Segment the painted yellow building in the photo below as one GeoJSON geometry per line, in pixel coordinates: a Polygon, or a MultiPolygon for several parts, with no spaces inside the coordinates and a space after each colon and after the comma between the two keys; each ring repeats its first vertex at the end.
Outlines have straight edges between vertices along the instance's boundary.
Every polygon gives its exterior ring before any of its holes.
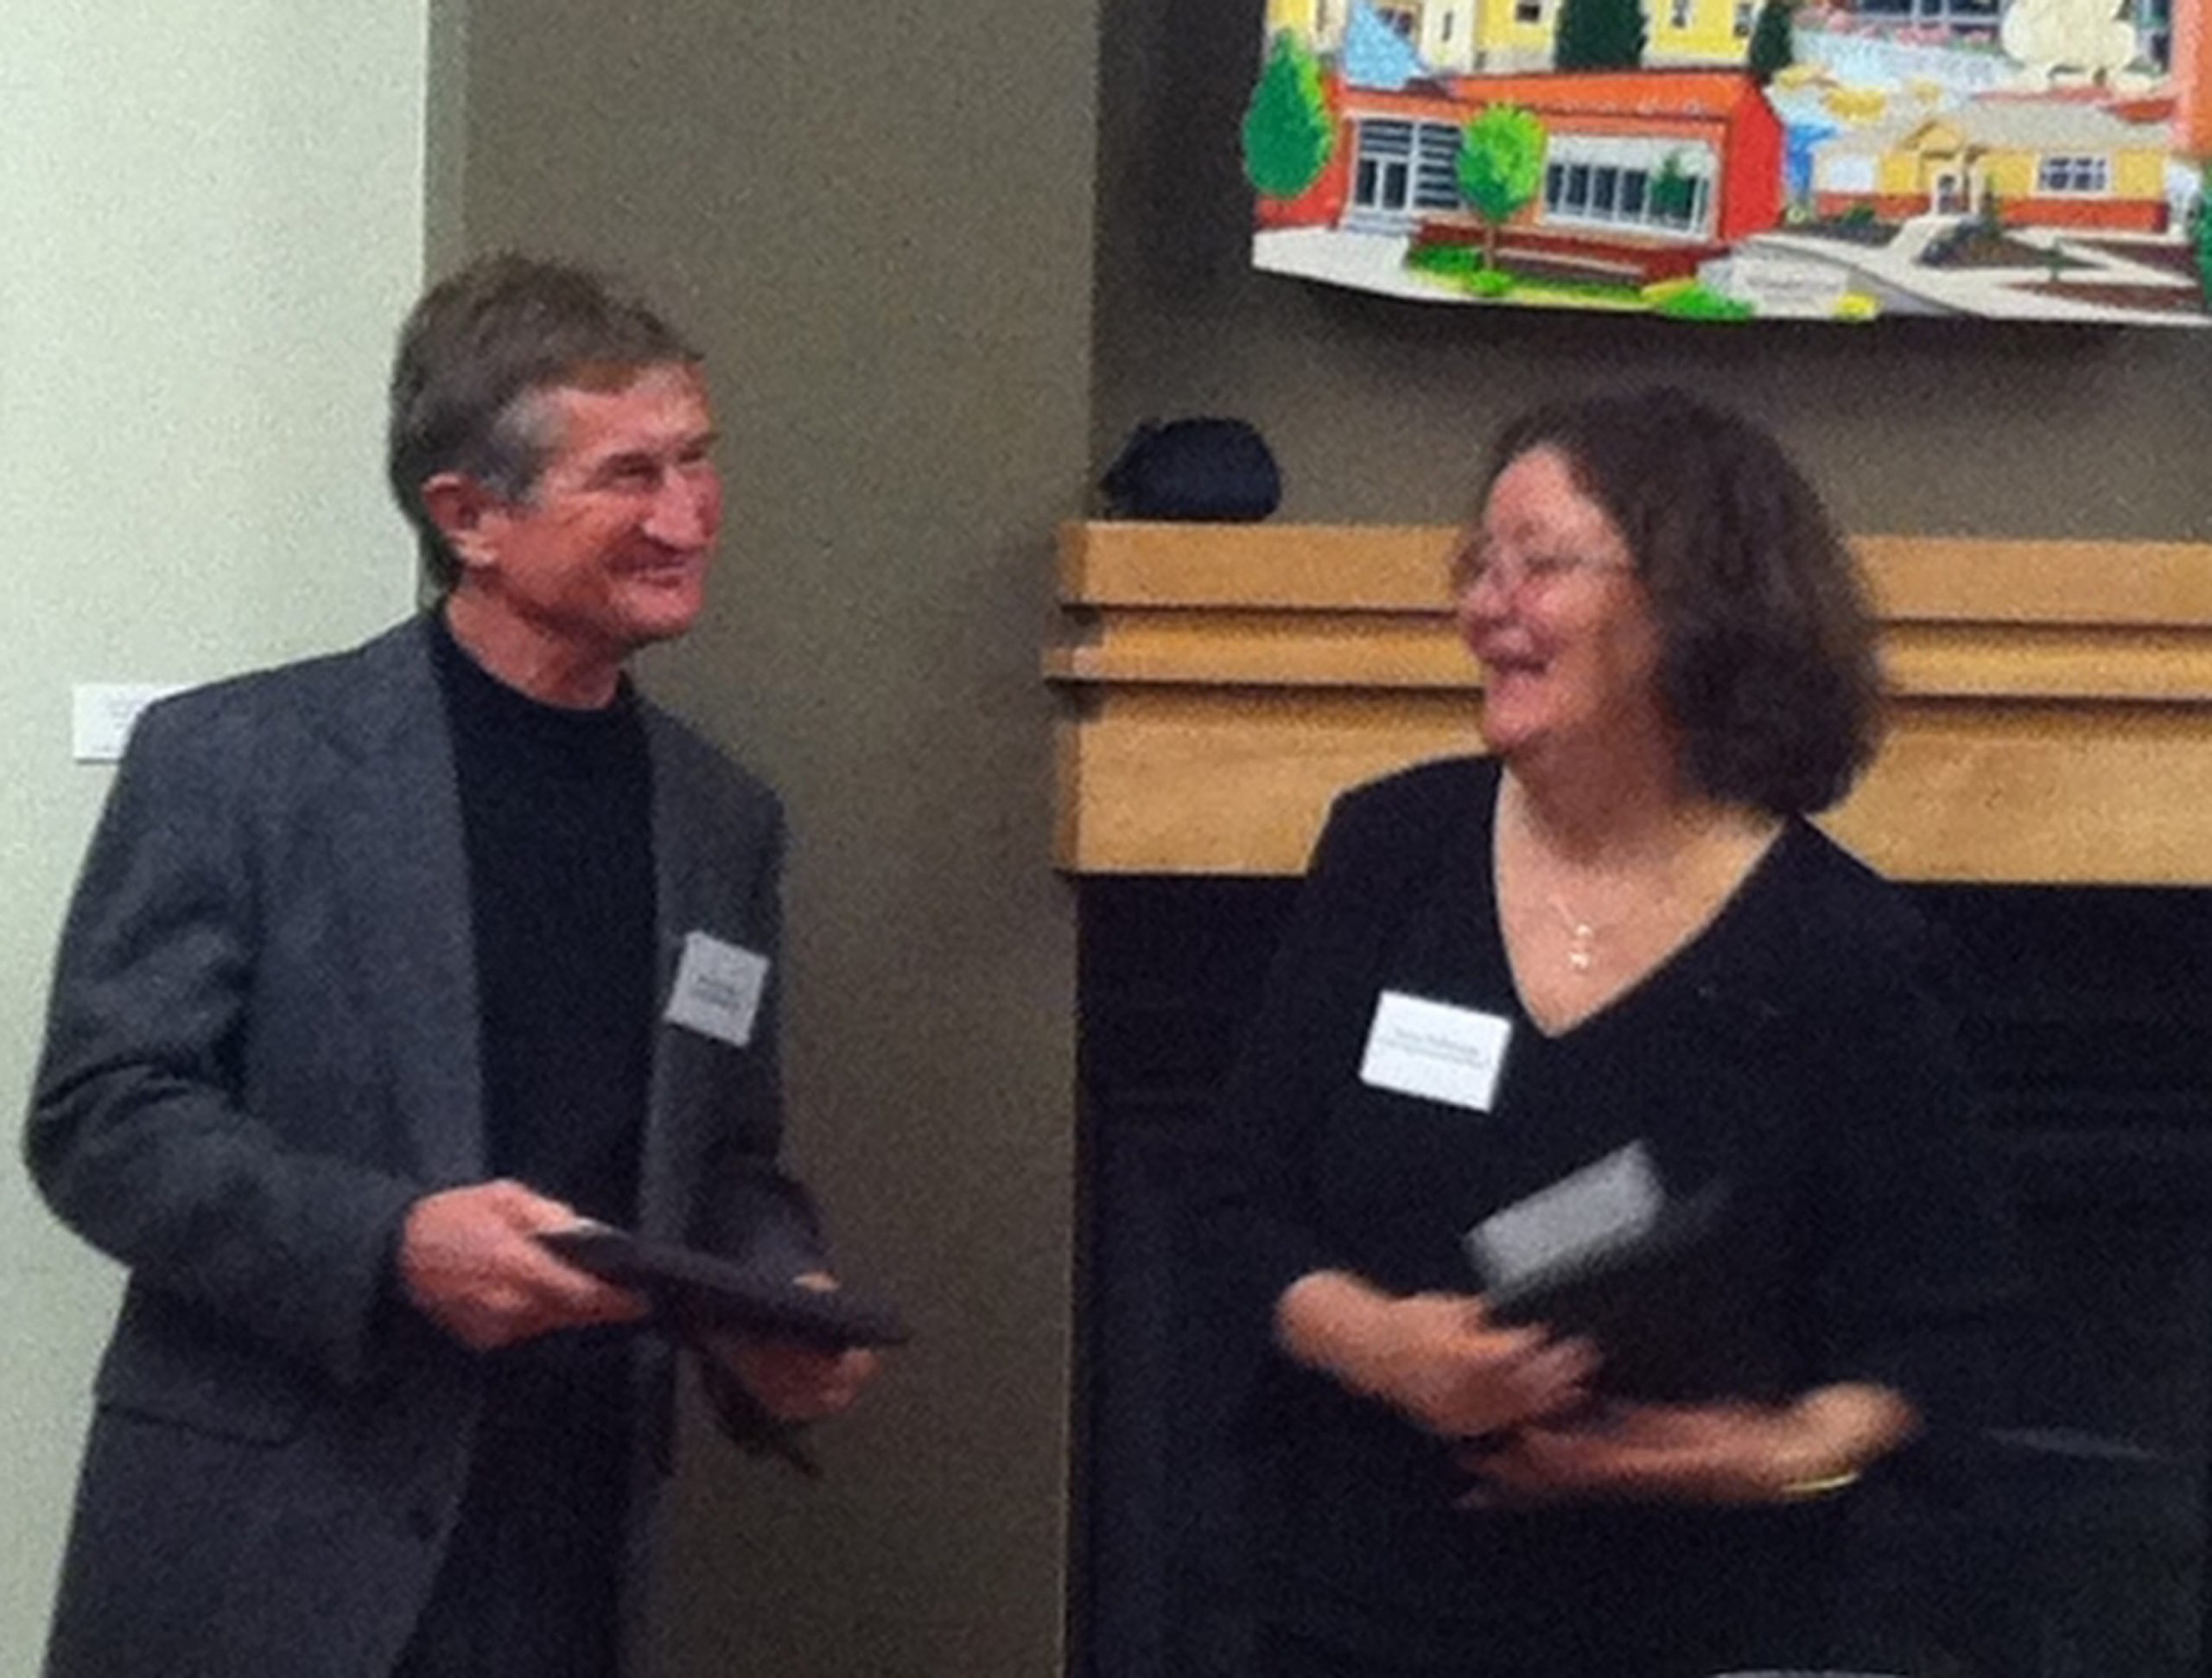
{"type": "Polygon", "coordinates": [[[2164,231],[2171,215],[2164,183],[2170,137],[2164,124],[2127,121],[2103,109],[2066,100],[1986,97],[1938,117],[1881,124],[1825,143],[1815,153],[1815,210],[1827,218],[1869,208],[1883,220],[1900,221],[1922,213],[1974,214],[1994,210],[1999,219],[2013,224],[2152,232],[2164,231]]]}
{"type": "Polygon", "coordinates": [[[1473,24],[1477,69],[1491,73],[1545,70],[1552,67],[1554,30],[1561,0],[1483,0],[1473,24]]]}
{"type": "Polygon", "coordinates": [[[1425,63],[1440,71],[1452,73],[1469,73],[1480,67],[1478,24],[1484,5],[1478,0],[1392,0],[1392,4],[1380,7],[1388,16],[1393,6],[1414,15],[1409,34],[1425,63]]]}
{"type": "Polygon", "coordinates": [[[1758,0],[1645,0],[1647,32],[1646,66],[1691,65],[1733,66],[1745,62],[1758,11],[1758,0]]]}
{"type": "Polygon", "coordinates": [[[1269,37],[1280,33],[1288,32],[1317,52],[1332,52],[1340,47],[1348,0],[1267,0],[1266,30],[1269,37]]]}
{"type": "MultiPolygon", "coordinates": [[[[1424,64],[1441,73],[1528,72],[1551,68],[1560,0],[1369,0],[1376,14],[1414,47],[1424,64]]],[[[1745,61],[1758,0],[1646,0],[1647,66],[1734,66],[1745,61]]],[[[1332,55],[1342,48],[1352,0],[1268,0],[1267,29],[1292,33],[1318,53],[1332,55]]]]}

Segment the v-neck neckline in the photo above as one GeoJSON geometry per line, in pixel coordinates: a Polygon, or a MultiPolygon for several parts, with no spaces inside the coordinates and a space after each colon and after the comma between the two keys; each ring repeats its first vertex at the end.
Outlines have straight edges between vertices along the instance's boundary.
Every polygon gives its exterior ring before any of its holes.
{"type": "Polygon", "coordinates": [[[1498,972],[1502,973],[1516,1012],[1538,1038],[1551,1045],[1563,1045],[1619,1014],[1690,963],[1739,914],[1739,906],[1762,888],[1761,881],[1778,867],[1776,859],[1792,841],[1801,823],[1785,818],[1731,888],[1716,901],[1709,913],[1649,967],[1594,1007],[1555,1027],[1548,1026],[1529,1005],[1522,974],[1507,937],[1497,861],[1499,830],[1497,814],[1505,779],[1501,767],[1488,797],[1478,801],[1476,833],[1468,848],[1480,872],[1484,888],[1478,899],[1490,906],[1487,930],[1498,972]]]}

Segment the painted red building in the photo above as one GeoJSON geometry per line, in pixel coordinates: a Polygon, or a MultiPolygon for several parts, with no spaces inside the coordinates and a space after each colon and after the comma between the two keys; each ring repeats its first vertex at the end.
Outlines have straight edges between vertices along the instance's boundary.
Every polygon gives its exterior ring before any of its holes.
{"type": "Polygon", "coordinates": [[[1506,226],[1550,245],[1586,241],[1627,251],[1720,247],[1778,225],[1783,209],[1783,125],[1757,83],[1741,71],[1658,70],[1467,76],[1395,92],[1348,87],[1339,91],[1340,141],[1334,156],[1348,171],[1340,226],[1356,231],[1418,233],[1427,238],[1465,238],[1480,220],[1461,200],[1456,172],[1461,136],[1468,124],[1494,105],[1513,105],[1533,114],[1548,133],[1542,187],[1506,226]]]}

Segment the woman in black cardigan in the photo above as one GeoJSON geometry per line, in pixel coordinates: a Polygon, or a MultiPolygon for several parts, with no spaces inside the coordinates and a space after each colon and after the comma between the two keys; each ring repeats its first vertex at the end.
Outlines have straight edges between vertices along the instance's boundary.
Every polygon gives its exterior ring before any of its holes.
{"type": "Polygon", "coordinates": [[[1806,481],[1764,433],[1679,393],[1662,391],[1545,408],[1510,428],[1451,570],[1461,637],[1485,671],[1482,730],[1492,756],[1429,764],[1350,792],[1334,808],[1225,1103],[1228,1161],[1207,1192],[1207,1225],[1237,1309],[1267,1318],[1277,1353],[1244,1412],[1264,1490],[1255,1547],[1264,1674],[1622,1678],[1817,1662],[1829,1655],[1840,1522],[1866,1478],[1950,1405],[1970,1359],[1963,1340],[2004,1290],[2000,1217],[1971,1138],[1972,1094],[1921,923],[1899,896],[1805,821],[1846,793],[1878,735],[1873,628],[1849,558],[1806,481]],[[1600,1222],[1698,1206],[1708,1220],[1633,1333],[1501,1321],[1483,1298],[1485,1219],[1593,1166],[1600,1222]]]}

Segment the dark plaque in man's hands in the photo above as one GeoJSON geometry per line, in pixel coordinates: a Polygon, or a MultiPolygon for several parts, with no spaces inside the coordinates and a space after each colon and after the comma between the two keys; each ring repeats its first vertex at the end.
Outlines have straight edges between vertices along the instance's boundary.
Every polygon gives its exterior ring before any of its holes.
{"type": "Polygon", "coordinates": [[[810,1278],[784,1275],[671,1243],[651,1241],[603,1224],[582,1219],[575,1224],[538,1234],[540,1243],[565,1262],[602,1279],[643,1293],[652,1302],[656,1316],[687,1331],[715,1330],[798,1340],[830,1349],[896,1345],[910,1338],[905,1322],[887,1306],[810,1278]]]}

